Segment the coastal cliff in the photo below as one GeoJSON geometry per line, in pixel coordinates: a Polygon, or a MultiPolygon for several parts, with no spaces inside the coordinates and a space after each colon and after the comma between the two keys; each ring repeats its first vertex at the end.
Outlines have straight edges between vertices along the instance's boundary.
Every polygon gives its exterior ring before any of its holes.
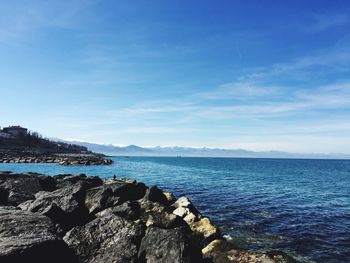
{"type": "Polygon", "coordinates": [[[103,180],[96,176],[76,175],[65,175],[49,176],[35,173],[21,174],[2,172],[0,176],[0,262],[7,262],[115,262],[207,262],[219,263],[232,262],[297,262],[281,252],[259,253],[241,250],[223,238],[219,229],[211,220],[200,213],[187,197],[182,197],[178,199],[172,194],[161,190],[155,186],[151,187],[131,179],[115,179],[103,180]]]}

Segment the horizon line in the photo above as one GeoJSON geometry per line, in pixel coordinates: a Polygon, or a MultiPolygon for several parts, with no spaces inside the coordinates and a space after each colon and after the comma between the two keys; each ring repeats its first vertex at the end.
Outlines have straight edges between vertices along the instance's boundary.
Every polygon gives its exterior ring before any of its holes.
{"type": "Polygon", "coordinates": [[[349,156],[350,158],[350,153],[330,152],[327,153],[323,152],[292,152],[281,150],[265,150],[259,151],[241,148],[225,148],[215,147],[199,146],[201,147],[195,146],[190,146],[168,145],[158,145],[154,146],[146,145],[148,146],[143,145],[131,144],[121,144],[105,143],[93,142],[76,139],[62,139],[56,138],[59,140],[68,141],[66,142],[85,143],[94,144],[104,146],[110,146],[114,147],[125,148],[131,146],[136,146],[142,148],[150,149],[155,148],[188,148],[198,150],[205,149],[210,150],[214,150],[237,151],[245,151],[255,153],[277,153],[297,155],[340,155],[349,156]]]}

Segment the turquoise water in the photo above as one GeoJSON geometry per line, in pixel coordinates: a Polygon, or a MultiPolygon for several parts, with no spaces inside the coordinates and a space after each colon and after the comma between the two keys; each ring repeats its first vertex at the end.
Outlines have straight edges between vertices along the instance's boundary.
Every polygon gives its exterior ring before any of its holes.
{"type": "Polygon", "coordinates": [[[350,161],[342,160],[300,160],[266,159],[210,158],[170,158],[148,157],[115,157],[113,166],[61,166],[53,164],[0,164],[0,170],[9,170],[17,172],[37,172],[53,175],[63,173],[82,173],[104,177],[112,177],[114,173],[119,177],[127,177],[134,178],[149,185],[157,185],[165,190],[174,192],[178,197],[184,195],[189,196],[202,213],[212,218],[215,223],[221,227],[223,233],[234,242],[244,248],[264,251],[269,250],[282,250],[304,262],[350,262],[350,161]]]}

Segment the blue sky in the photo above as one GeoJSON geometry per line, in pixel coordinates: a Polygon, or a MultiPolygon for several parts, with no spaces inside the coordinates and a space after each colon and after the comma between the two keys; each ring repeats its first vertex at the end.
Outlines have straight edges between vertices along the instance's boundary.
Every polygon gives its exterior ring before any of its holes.
{"type": "Polygon", "coordinates": [[[350,3],[346,1],[135,1],[84,0],[79,1],[0,1],[0,126],[19,124],[51,137],[121,145],[135,144],[144,146],[171,145],[200,147],[241,148],[252,150],[278,150],[305,153],[350,153],[350,3]]]}

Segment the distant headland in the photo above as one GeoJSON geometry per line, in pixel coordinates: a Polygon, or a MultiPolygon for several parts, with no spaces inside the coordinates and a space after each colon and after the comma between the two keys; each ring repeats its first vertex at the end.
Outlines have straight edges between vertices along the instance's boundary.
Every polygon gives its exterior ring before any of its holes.
{"type": "Polygon", "coordinates": [[[75,144],[55,141],[45,138],[37,132],[32,132],[25,128],[18,125],[16,126],[11,126],[0,129],[0,162],[5,163],[56,163],[64,165],[92,165],[109,164],[113,163],[110,159],[106,159],[104,155],[95,153],[87,149],[87,147],[75,144]]]}

